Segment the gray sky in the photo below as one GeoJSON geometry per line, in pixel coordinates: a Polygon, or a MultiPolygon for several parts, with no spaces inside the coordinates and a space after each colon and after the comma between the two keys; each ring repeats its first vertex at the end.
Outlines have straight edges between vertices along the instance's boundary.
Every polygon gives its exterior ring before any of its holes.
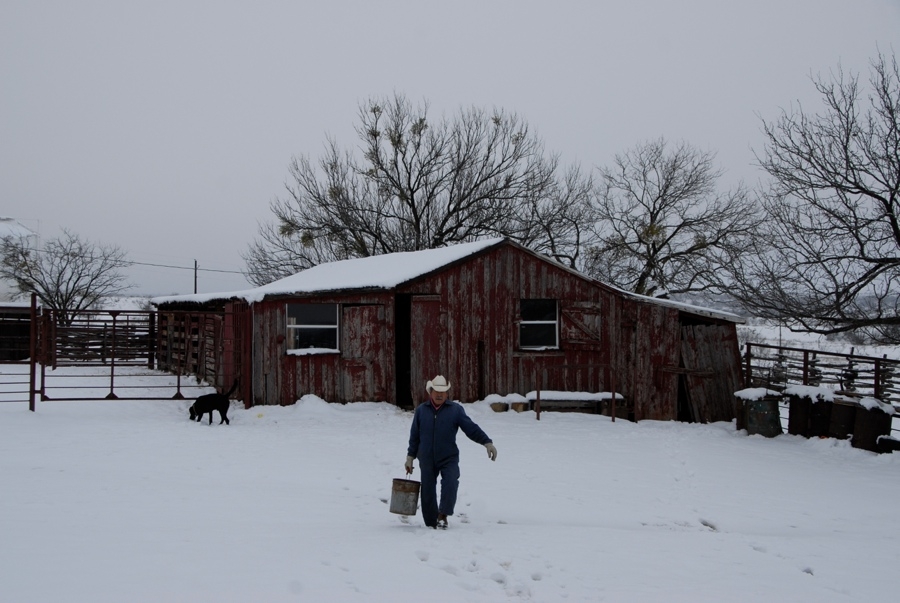
{"type": "MultiPolygon", "coordinates": [[[[434,116],[453,113],[462,106],[499,107],[522,116],[562,161],[593,169],[642,141],[662,136],[718,152],[718,165],[726,170],[723,188],[742,179],[753,185],[762,175],[753,165],[752,148],[761,149],[760,118],[773,119],[798,99],[807,109],[819,106],[809,75],[827,74],[838,65],[867,77],[869,62],[877,51],[900,52],[900,0],[706,0],[605,2],[593,1],[313,1],[294,0],[135,2],[0,0],[0,215],[12,216],[45,238],[56,237],[64,227],[88,239],[120,245],[138,263],[235,271],[244,268],[240,255],[271,216],[269,201],[283,194],[291,156],[320,157],[328,134],[346,148],[357,148],[353,130],[361,101],[402,92],[413,101],[428,100],[434,116]]],[[[137,294],[192,293],[193,271],[137,265],[129,273],[137,294]]],[[[198,292],[225,291],[249,287],[240,274],[199,272],[198,292]]]]}

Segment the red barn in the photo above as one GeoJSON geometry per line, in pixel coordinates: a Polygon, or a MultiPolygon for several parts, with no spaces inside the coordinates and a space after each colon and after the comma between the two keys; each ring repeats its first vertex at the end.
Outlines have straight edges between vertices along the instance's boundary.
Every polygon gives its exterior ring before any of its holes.
{"type": "Polygon", "coordinates": [[[454,397],[468,403],[492,394],[525,394],[539,388],[546,390],[588,392],[617,391],[633,406],[633,419],[712,421],[734,418],[733,392],[740,388],[740,359],[735,325],[742,320],[732,314],[633,295],[603,284],[509,240],[495,239],[424,251],[390,254],[324,264],[255,289],[231,293],[166,297],[153,300],[160,310],[225,309],[249,326],[249,350],[234,350],[242,355],[241,376],[251,397],[245,405],[290,404],[306,393],[334,402],[387,401],[409,409],[425,397],[424,382],[436,374],[445,374],[453,384],[454,397]]]}

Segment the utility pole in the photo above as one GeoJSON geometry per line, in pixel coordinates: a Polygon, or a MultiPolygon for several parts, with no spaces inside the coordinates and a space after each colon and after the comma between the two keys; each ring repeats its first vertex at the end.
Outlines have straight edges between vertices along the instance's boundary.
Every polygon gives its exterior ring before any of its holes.
{"type": "Polygon", "coordinates": [[[194,294],[197,294],[197,283],[198,267],[198,263],[196,259],[194,261],[194,294]]]}

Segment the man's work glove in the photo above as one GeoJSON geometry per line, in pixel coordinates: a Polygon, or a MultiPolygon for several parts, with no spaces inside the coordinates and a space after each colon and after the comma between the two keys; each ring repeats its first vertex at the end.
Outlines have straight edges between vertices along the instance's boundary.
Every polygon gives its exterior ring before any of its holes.
{"type": "Polygon", "coordinates": [[[491,461],[495,461],[497,457],[497,450],[495,446],[491,443],[487,443],[485,446],[487,450],[488,456],[491,461]]]}
{"type": "Polygon", "coordinates": [[[414,457],[410,456],[407,456],[405,466],[406,474],[411,474],[413,473],[414,465],[413,466],[414,457]]]}

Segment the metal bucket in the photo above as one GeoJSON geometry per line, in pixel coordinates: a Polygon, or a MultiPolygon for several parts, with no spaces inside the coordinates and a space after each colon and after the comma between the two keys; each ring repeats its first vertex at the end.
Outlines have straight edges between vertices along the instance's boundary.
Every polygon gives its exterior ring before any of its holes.
{"type": "Polygon", "coordinates": [[[398,478],[393,480],[390,508],[391,513],[410,516],[415,515],[417,511],[417,506],[420,488],[420,482],[412,480],[398,478]]]}

